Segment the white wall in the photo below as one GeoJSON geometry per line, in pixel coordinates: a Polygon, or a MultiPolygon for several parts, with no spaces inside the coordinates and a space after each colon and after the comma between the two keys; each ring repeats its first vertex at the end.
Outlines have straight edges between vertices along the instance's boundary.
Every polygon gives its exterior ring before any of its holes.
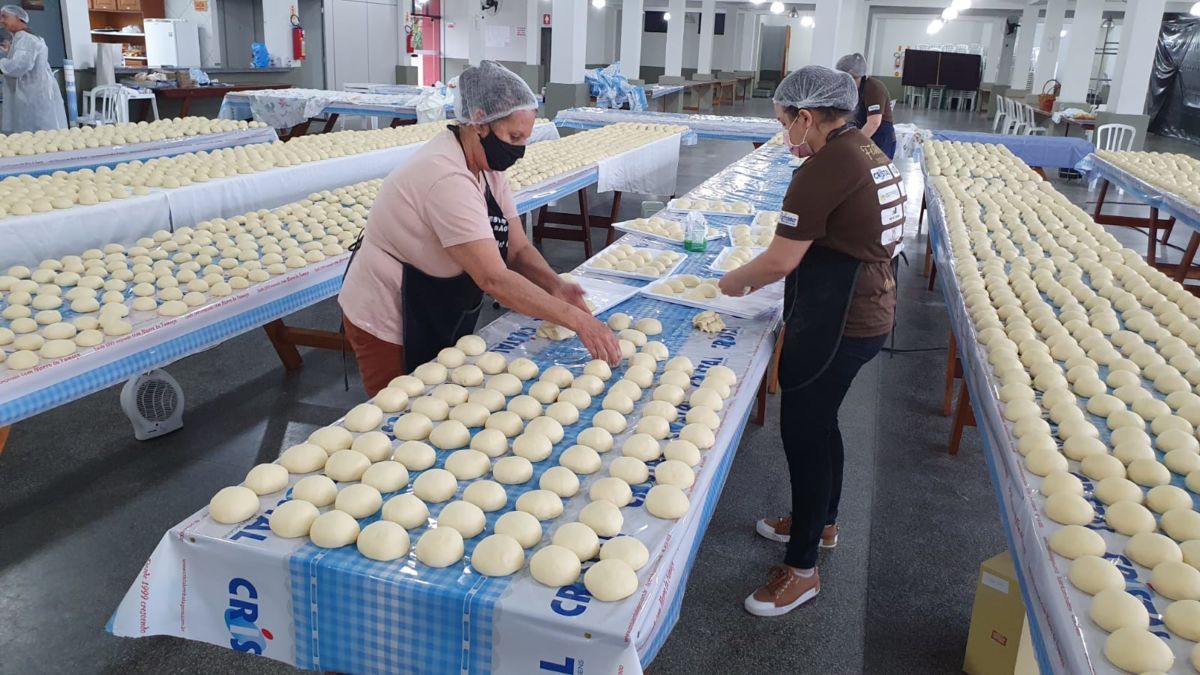
{"type": "Polygon", "coordinates": [[[927,35],[926,29],[933,15],[917,18],[884,15],[875,18],[871,38],[872,48],[869,57],[870,74],[889,76],[894,74],[894,53],[898,48],[915,47],[920,44],[958,44],[977,45],[986,52],[990,40],[990,18],[976,20],[963,17],[946,23],[945,27],[935,35],[927,35]]]}
{"type": "MultiPolygon", "coordinates": [[[[713,35],[713,46],[712,68],[714,72],[734,70],[736,65],[736,53],[735,48],[737,23],[735,12],[725,10],[725,35],[713,35]]],[[[700,12],[688,12],[685,26],[682,67],[696,69],[698,64],[699,38],[698,24],[700,12]]],[[[666,33],[643,33],[642,66],[657,67],[665,67],[666,33]]]]}
{"type": "Polygon", "coordinates": [[[165,12],[166,18],[183,19],[196,24],[198,28],[202,67],[222,67],[221,51],[215,16],[216,8],[215,2],[210,2],[204,12],[196,11],[194,0],[165,0],[165,12]]]}
{"type": "MultiPolygon", "coordinates": [[[[817,27],[805,27],[800,24],[801,17],[807,15],[812,17],[812,13],[805,13],[793,19],[783,15],[763,14],[761,18],[760,26],[791,26],[790,39],[788,50],[788,70],[793,71],[812,62],[811,57],[814,31],[817,27]]],[[[761,71],[761,63],[758,67],[761,71]]]]}
{"type": "Polygon", "coordinates": [[[396,65],[398,64],[401,39],[399,35],[398,11],[396,0],[326,0],[326,21],[329,51],[328,56],[332,81],[326,83],[330,89],[339,90],[348,82],[386,84],[395,82],[396,65]]]}
{"type": "MultiPolygon", "coordinates": [[[[483,58],[492,60],[525,62],[525,38],[517,35],[517,27],[524,27],[527,22],[527,7],[525,3],[512,0],[507,0],[500,3],[499,11],[495,13],[489,11],[483,15],[483,33],[486,38],[491,32],[491,38],[484,43],[483,58]]],[[[447,58],[467,59],[469,40],[472,30],[472,16],[479,15],[479,3],[472,1],[452,0],[443,3],[444,31],[443,52],[447,58]]],[[[550,6],[546,3],[547,13],[550,6]]]]}

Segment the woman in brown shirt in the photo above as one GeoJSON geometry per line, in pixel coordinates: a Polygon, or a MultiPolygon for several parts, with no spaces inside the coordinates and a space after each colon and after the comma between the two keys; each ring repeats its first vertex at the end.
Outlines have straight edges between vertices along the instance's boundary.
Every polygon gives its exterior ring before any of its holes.
{"type": "Polygon", "coordinates": [[[792,511],[789,516],[759,520],[756,530],[767,539],[788,543],[784,564],[772,569],[766,584],[744,600],[747,611],[762,617],[785,614],[820,593],[816,566],[819,548],[834,548],[838,535],[836,518],[841,489],[844,454],[837,412],[858,370],[879,352],[892,328],[896,296],[890,259],[903,230],[905,193],[898,172],[877,145],[848,122],[859,100],[856,84],[849,75],[819,66],[808,66],[793,72],[779,86],[774,97],[776,115],[785,128],[794,154],[809,158],[794,173],[783,203],[777,235],[766,251],[748,264],[725,275],[719,286],[726,295],[741,296],[785,277],[784,342],[780,366],[781,398],[781,434],[791,480],[792,511]]]}

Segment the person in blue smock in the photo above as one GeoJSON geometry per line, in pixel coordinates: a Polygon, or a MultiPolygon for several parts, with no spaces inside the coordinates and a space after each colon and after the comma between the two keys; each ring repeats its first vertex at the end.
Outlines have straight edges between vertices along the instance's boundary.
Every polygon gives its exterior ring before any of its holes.
{"type": "Polygon", "coordinates": [[[44,40],[29,31],[27,12],[19,6],[10,4],[0,7],[0,25],[13,35],[0,62],[0,73],[3,77],[3,103],[0,107],[0,132],[7,133],[32,132],[42,130],[61,129],[66,127],[65,107],[61,92],[48,64],[48,49],[44,40]]]}

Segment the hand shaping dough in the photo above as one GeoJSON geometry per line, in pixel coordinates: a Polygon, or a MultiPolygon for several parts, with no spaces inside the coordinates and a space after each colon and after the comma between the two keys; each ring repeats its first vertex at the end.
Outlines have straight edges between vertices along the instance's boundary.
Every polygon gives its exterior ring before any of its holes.
{"type": "Polygon", "coordinates": [[[583,562],[593,559],[599,554],[600,542],[596,533],[588,526],[580,521],[561,525],[552,537],[552,545],[561,546],[570,550],[583,562]]]}
{"type": "Polygon", "coordinates": [[[215,494],[210,501],[209,506],[210,516],[219,523],[228,524],[238,523],[248,519],[257,513],[260,504],[258,496],[254,491],[247,487],[239,486],[231,486],[222,489],[215,494]]]}
{"type": "Polygon", "coordinates": [[[1095,531],[1079,525],[1068,525],[1057,530],[1049,539],[1049,544],[1052,551],[1066,558],[1073,560],[1085,555],[1102,557],[1106,550],[1106,545],[1102,537],[1095,531]]]}
{"type": "Polygon", "coordinates": [[[495,533],[511,536],[524,548],[528,549],[540,542],[542,537],[542,527],[540,522],[530,514],[523,511],[511,511],[501,516],[496,522],[494,528],[495,533]]]}
{"type": "Polygon", "coordinates": [[[464,544],[462,535],[455,529],[448,527],[438,527],[427,531],[418,541],[415,549],[417,557],[422,563],[435,568],[445,568],[461,560],[464,553],[464,544]]]}
{"type": "Polygon", "coordinates": [[[627,563],[619,559],[614,558],[603,560],[591,566],[584,576],[584,582],[588,591],[595,599],[608,602],[613,602],[621,600],[634,594],[638,589],[638,581],[636,573],[627,563]]]}
{"type": "Polygon", "coordinates": [[[514,538],[508,535],[497,533],[484,538],[475,548],[472,553],[470,561],[473,568],[481,574],[492,577],[501,576],[508,576],[515,573],[523,567],[525,561],[524,552],[520,543],[514,538]]]}
{"type": "Polygon", "coordinates": [[[1104,631],[1111,632],[1124,628],[1134,628],[1147,631],[1149,624],[1149,614],[1141,600],[1119,588],[1110,588],[1101,591],[1093,597],[1089,615],[1093,622],[1104,631]]]}
{"type": "Polygon", "coordinates": [[[482,508],[468,501],[454,501],[446,505],[438,515],[438,526],[452,528],[459,531],[465,540],[471,538],[482,532],[486,524],[486,518],[482,508]]]}
{"type": "Polygon", "coordinates": [[[410,440],[400,445],[393,454],[392,459],[402,464],[410,471],[423,471],[433,466],[436,461],[436,453],[433,448],[423,442],[415,440],[410,440]]]}
{"type": "Polygon", "coordinates": [[[370,559],[383,562],[393,561],[408,554],[410,547],[410,541],[407,531],[399,524],[386,520],[381,520],[372,523],[361,530],[357,540],[357,548],[362,555],[370,559]]]}
{"type": "Polygon", "coordinates": [[[457,480],[452,472],[442,469],[429,469],[421,474],[413,483],[413,494],[427,503],[438,503],[450,500],[457,490],[457,480]]]}
{"type": "Polygon", "coordinates": [[[551,544],[536,552],[530,559],[530,571],[534,579],[542,584],[553,588],[565,586],[575,583],[578,579],[581,571],[581,563],[579,557],[569,549],[551,544]]]}
{"type": "Polygon", "coordinates": [[[321,513],[316,506],[306,501],[294,499],[280,505],[275,508],[269,519],[269,526],[273,533],[282,538],[294,538],[308,535],[312,524],[321,513]]]}
{"type": "Polygon", "coordinates": [[[333,504],[338,493],[336,485],[331,479],[323,475],[314,475],[302,479],[295,484],[292,489],[292,499],[306,501],[318,507],[324,507],[333,504]]]}
{"type": "Polygon", "coordinates": [[[349,514],[340,510],[333,510],[322,514],[315,519],[310,527],[309,536],[313,544],[322,548],[338,548],[355,543],[360,533],[360,527],[357,521],[349,514]]]}
{"type": "Polygon", "coordinates": [[[426,504],[413,494],[405,494],[391,498],[383,506],[381,517],[385,520],[397,523],[406,529],[412,529],[425,525],[430,517],[426,504]]]}
{"type": "Polygon", "coordinates": [[[1162,640],[1144,628],[1127,627],[1118,629],[1109,635],[1104,647],[1104,654],[1107,660],[1119,669],[1134,673],[1167,672],[1173,667],[1175,658],[1173,652],[1162,640]]]}

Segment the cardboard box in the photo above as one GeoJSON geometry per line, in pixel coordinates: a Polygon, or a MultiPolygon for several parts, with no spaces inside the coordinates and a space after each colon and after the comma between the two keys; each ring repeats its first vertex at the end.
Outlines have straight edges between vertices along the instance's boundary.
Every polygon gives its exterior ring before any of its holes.
{"type": "Polygon", "coordinates": [[[1007,551],[986,561],[981,565],[973,609],[963,670],[970,675],[1037,675],[1039,671],[1030,634],[1029,625],[1014,564],[1007,551]]]}

